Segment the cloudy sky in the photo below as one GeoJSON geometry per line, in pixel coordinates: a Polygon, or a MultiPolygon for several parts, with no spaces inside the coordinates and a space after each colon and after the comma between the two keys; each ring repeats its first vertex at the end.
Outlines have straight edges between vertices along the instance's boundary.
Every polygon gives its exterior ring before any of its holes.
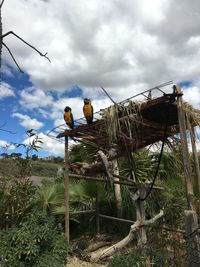
{"type": "Polygon", "coordinates": [[[200,16],[200,0],[194,0],[94,0],[5,0],[2,8],[3,28],[3,33],[12,30],[44,53],[48,52],[51,63],[11,35],[7,36],[4,41],[12,52],[25,74],[20,73],[14,64],[7,51],[3,48],[1,75],[0,100],[1,117],[0,124],[6,123],[4,128],[14,131],[14,136],[0,130],[0,148],[12,142],[20,143],[26,141],[25,131],[32,128],[36,130],[44,142],[42,155],[62,155],[63,145],[47,137],[46,133],[54,127],[63,123],[63,110],[66,105],[71,106],[75,118],[82,117],[82,105],[84,97],[91,97],[95,111],[112,104],[99,87],[104,86],[115,101],[119,101],[155,86],[170,80],[183,86],[184,98],[196,107],[200,108],[200,16]]]}

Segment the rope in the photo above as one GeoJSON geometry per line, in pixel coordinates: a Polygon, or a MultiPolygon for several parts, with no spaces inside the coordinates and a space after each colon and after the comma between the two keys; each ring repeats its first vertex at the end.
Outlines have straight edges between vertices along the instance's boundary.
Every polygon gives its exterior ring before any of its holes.
{"type": "Polygon", "coordinates": [[[170,98],[168,104],[167,114],[166,123],[165,127],[164,132],[162,143],[161,151],[160,151],[158,163],[155,174],[154,173],[154,177],[151,185],[145,197],[143,198],[139,198],[139,200],[144,201],[147,199],[151,192],[155,183],[159,169],[163,153],[165,143],[167,134],[167,131],[169,119],[169,115],[170,111],[169,104],[175,101],[175,96],[176,96],[173,92],[170,96],[170,98]]]}

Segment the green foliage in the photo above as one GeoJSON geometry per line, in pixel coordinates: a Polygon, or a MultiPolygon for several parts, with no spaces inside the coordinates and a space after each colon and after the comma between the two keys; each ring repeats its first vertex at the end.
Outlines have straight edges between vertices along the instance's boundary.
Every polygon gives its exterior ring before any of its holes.
{"type": "Polygon", "coordinates": [[[33,213],[27,218],[26,222],[22,223],[18,228],[12,227],[8,232],[2,231],[0,233],[0,237],[1,241],[0,246],[0,255],[3,256],[3,260],[1,264],[2,267],[45,267],[64,267],[66,263],[67,251],[67,245],[64,236],[61,236],[57,227],[55,227],[55,222],[53,218],[42,214],[37,213],[33,213]]]}
{"type": "Polygon", "coordinates": [[[22,179],[16,179],[11,176],[12,177],[1,177],[0,184],[0,228],[7,227],[8,227],[14,223],[15,225],[19,224],[27,212],[33,196],[35,190],[31,183],[26,179],[20,180],[22,179]]]}
{"type": "Polygon", "coordinates": [[[100,149],[97,147],[94,146],[96,145],[89,145],[89,141],[88,144],[82,144],[74,145],[71,149],[70,153],[69,154],[69,159],[71,163],[76,162],[89,162],[89,163],[94,161],[94,158],[97,153],[97,151],[100,149]]]}
{"type": "Polygon", "coordinates": [[[165,182],[165,190],[162,195],[162,197],[159,204],[165,207],[165,224],[172,225],[176,225],[176,227],[181,227],[183,222],[184,214],[184,210],[187,209],[186,204],[187,204],[185,190],[184,182],[182,179],[178,178],[177,179],[173,179],[166,181],[165,182]]]}
{"type": "Polygon", "coordinates": [[[36,189],[34,197],[32,203],[32,205],[36,207],[38,211],[39,210],[42,211],[44,214],[51,213],[51,212],[56,210],[56,208],[60,207],[63,205],[64,201],[64,187],[63,183],[56,183],[52,181],[47,180],[43,180],[41,186],[36,189]]]}
{"type": "Polygon", "coordinates": [[[158,251],[151,251],[143,249],[133,249],[129,250],[126,250],[125,252],[117,254],[113,258],[109,263],[108,267],[147,267],[151,266],[158,267],[168,267],[169,263],[167,262],[167,258],[165,253],[158,251]]]}

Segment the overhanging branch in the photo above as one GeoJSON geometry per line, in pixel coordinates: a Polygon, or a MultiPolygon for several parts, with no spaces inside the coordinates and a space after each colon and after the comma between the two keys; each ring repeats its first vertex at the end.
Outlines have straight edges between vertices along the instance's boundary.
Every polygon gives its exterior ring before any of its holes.
{"type": "Polygon", "coordinates": [[[6,44],[2,42],[2,45],[7,49],[13,60],[16,65],[20,71],[20,72],[24,73],[18,64],[15,58],[9,48],[6,44]]]}
{"type": "Polygon", "coordinates": [[[37,52],[40,56],[44,57],[50,62],[51,62],[49,58],[47,57],[47,53],[44,54],[42,53],[36,48],[27,42],[22,38],[16,34],[12,31],[10,31],[2,35],[1,39],[2,37],[2,39],[11,34],[18,38],[20,40],[28,46],[30,47],[37,52]]]}
{"type": "Polygon", "coordinates": [[[0,3],[0,8],[3,6],[4,0],[2,0],[1,5],[0,3]]]}

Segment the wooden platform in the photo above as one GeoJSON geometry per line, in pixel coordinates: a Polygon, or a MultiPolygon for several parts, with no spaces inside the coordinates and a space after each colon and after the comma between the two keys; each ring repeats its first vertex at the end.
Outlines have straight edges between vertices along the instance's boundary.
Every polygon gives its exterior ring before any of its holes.
{"type": "MultiPolygon", "coordinates": [[[[163,139],[164,132],[167,124],[167,131],[166,136],[168,137],[173,136],[179,132],[178,119],[177,109],[177,105],[176,101],[172,101],[171,95],[163,95],[163,96],[146,101],[140,104],[140,109],[137,113],[134,107],[134,102],[131,103],[133,107],[131,116],[135,117],[134,118],[134,122],[128,130],[128,131],[123,119],[125,117],[119,115],[120,126],[122,130],[118,135],[115,143],[119,152],[123,154],[127,147],[132,151],[136,151],[136,150],[159,141],[163,139]]],[[[100,119],[90,124],[80,125],[75,128],[71,130],[67,130],[57,135],[57,138],[68,136],[75,140],[90,141],[101,149],[108,149],[111,145],[108,135],[104,118],[100,119]]],[[[192,109],[188,109],[187,113],[190,113],[188,117],[193,121],[191,122],[194,126],[195,122],[192,117],[200,117],[200,111],[195,109],[191,108],[192,109]]],[[[190,105],[187,104],[183,104],[186,108],[190,105]]]]}

